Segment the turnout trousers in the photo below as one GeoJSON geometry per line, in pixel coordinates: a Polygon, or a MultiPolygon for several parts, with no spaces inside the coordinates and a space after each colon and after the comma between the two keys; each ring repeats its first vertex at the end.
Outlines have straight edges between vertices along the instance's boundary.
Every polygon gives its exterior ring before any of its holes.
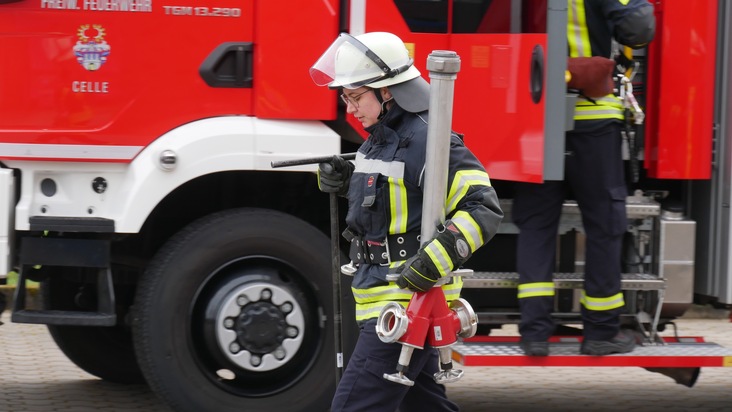
{"type": "Polygon", "coordinates": [[[614,123],[593,132],[567,132],[566,139],[565,181],[547,181],[541,184],[522,183],[517,186],[513,207],[513,219],[520,231],[517,248],[517,269],[519,273],[519,303],[522,317],[519,328],[523,341],[546,341],[554,332],[554,325],[550,315],[554,307],[554,294],[553,279],[558,231],[563,201],[569,188],[573,193],[581,212],[583,229],[586,236],[584,286],[581,311],[584,339],[609,340],[619,332],[619,316],[623,304],[621,288],[621,254],[623,237],[627,224],[625,203],[627,195],[621,150],[620,124],[614,123]],[[522,295],[521,286],[528,286],[522,295]],[[536,284],[537,290],[528,287],[536,284]]]}
{"type": "Polygon", "coordinates": [[[402,345],[398,343],[385,343],[380,340],[375,331],[376,319],[371,319],[361,325],[358,341],[337,388],[331,407],[331,412],[369,412],[373,411],[395,412],[458,411],[458,406],[447,399],[445,386],[435,382],[433,376],[439,369],[439,360],[436,348],[414,349],[406,376],[416,383],[411,387],[387,380],[382,375],[395,373],[402,345]]]}

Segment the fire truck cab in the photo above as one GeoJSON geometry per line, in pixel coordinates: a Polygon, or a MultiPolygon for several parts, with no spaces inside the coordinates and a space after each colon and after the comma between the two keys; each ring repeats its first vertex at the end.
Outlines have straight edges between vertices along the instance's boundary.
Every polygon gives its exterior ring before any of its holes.
{"type": "MultiPolygon", "coordinates": [[[[318,191],[314,164],[273,170],[271,162],[353,152],[365,137],[348,119],[335,91],[313,85],[307,70],[340,32],[390,31],[401,36],[424,76],[426,59],[433,50],[454,50],[462,61],[455,88],[453,125],[485,165],[508,213],[498,235],[466,264],[476,275],[465,279],[465,297],[477,311],[480,335],[518,320],[514,250],[517,230],[510,217],[512,182],[563,179],[564,133],[572,127],[573,97],[565,85],[567,0],[326,0],[291,3],[253,0],[0,0],[0,141],[0,279],[14,272],[19,279],[12,305],[11,321],[47,325],[54,340],[71,361],[94,376],[113,382],[146,382],[173,410],[262,411],[327,410],[333,392],[335,363],[334,322],[342,316],[345,357],[356,333],[348,277],[339,292],[343,313],[334,313],[328,197],[318,191]],[[40,282],[42,308],[31,307],[25,297],[26,281],[40,282]]],[[[623,275],[627,309],[624,321],[642,326],[650,338],[696,303],[732,304],[732,273],[730,269],[730,96],[731,7],[725,1],[679,2],[656,0],[657,36],[648,48],[635,52],[632,88],[645,113],[645,125],[634,130],[638,151],[628,150],[628,165],[639,165],[639,180],[629,183],[627,241],[623,275]]],[[[571,328],[579,321],[576,290],[582,284],[583,236],[576,202],[565,202],[556,276],[556,321],[571,328]]],[[[483,358],[475,364],[467,343],[454,354],[463,364],[526,365],[525,356],[483,358]]],[[[663,363],[664,367],[732,366],[732,354],[723,349],[684,364],[663,363]]],[[[649,366],[626,358],[615,366],[649,366]]]]}

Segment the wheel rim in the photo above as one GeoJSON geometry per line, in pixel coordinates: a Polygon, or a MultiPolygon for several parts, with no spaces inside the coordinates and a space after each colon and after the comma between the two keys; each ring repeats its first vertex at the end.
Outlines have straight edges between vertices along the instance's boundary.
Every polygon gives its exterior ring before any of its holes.
{"type": "Polygon", "coordinates": [[[303,340],[304,322],[302,311],[294,296],[285,289],[278,286],[261,282],[254,282],[240,287],[229,293],[216,318],[216,335],[220,350],[234,363],[246,370],[255,371],[270,371],[286,365],[300,348],[303,340]]]}
{"type": "Polygon", "coordinates": [[[271,396],[287,389],[299,381],[312,366],[324,340],[324,331],[317,314],[322,312],[311,286],[305,280],[305,276],[288,263],[273,257],[252,256],[228,262],[210,274],[201,285],[192,305],[189,337],[195,349],[194,356],[203,373],[216,385],[238,396],[253,397],[271,396]]]}

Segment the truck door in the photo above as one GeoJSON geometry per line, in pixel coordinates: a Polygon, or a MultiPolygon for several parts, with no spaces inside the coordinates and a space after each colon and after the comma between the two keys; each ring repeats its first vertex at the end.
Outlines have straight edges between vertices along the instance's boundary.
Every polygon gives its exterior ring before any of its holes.
{"type": "Polygon", "coordinates": [[[485,165],[493,179],[536,182],[563,179],[564,132],[567,126],[566,119],[564,70],[566,66],[566,0],[372,0],[359,7],[360,2],[353,2],[351,12],[351,32],[367,31],[390,31],[399,35],[413,52],[416,65],[427,79],[426,58],[434,50],[445,49],[457,52],[461,59],[461,67],[455,86],[453,130],[465,134],[466,143],[485,165]],[[561,56],[557,59],[548,59],[549,54],[561,56]]]}
{"type": "Polygon", "coordinates": [[[253,36],[253,1],[225,2],[199,1],[193,6],[159,4],[150,0],[112,2],[91,0],[35,1],[24,0],[0,5],[0,49],[5,60],[0,68],[0,87],[2,91],[0,129],[7,144],[0,145],[0,158],[50,158],[46,153],[62,148],[63,160],[108,161],[129,162],[144,146],[171,129],[198,119],[221,115],[252,114],[252,87],[243,70],[235,72],[229,68],[248,65],[253,36]]]}

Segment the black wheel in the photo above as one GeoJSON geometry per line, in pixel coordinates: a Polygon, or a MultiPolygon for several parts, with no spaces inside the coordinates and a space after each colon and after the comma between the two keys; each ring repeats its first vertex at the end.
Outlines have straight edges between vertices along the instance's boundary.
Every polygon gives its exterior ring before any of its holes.
{"type": "MultiPolygon", "coordinates": [[[[56,344],[69,360],[85,371],[106,381],[129,384],[144,383],[144,379],[136,360],[130,327],[124,322],[130,305],[119,304],[127,299],[120,299],[120,294],[124,294],[123,288],[115,286],[118,303],[116,307],[118,318],[117,325],[110,327],[48,325],[48,329],[56,344]]],[[[41,284],[41,290],[43,305],[45,309],[76,311],[93,311],[96,306],[96,283],[87,283],[87,279],[95,279],[94,273],[85,269],[54,267],[41,284]]]]}
{"type": "Polygon", "coordinates": [[[257,209],[237,209],[210,215],[192,224],[170,239],[154,258],[138,286],[133,323],[133,332],[138,360],[150,387],[177,411],[323,411],[328,409],[335,385],[334,342],[332,331],[332,286],[329,241],[325,235],[303,221],[279,212],[257,209]]]}

